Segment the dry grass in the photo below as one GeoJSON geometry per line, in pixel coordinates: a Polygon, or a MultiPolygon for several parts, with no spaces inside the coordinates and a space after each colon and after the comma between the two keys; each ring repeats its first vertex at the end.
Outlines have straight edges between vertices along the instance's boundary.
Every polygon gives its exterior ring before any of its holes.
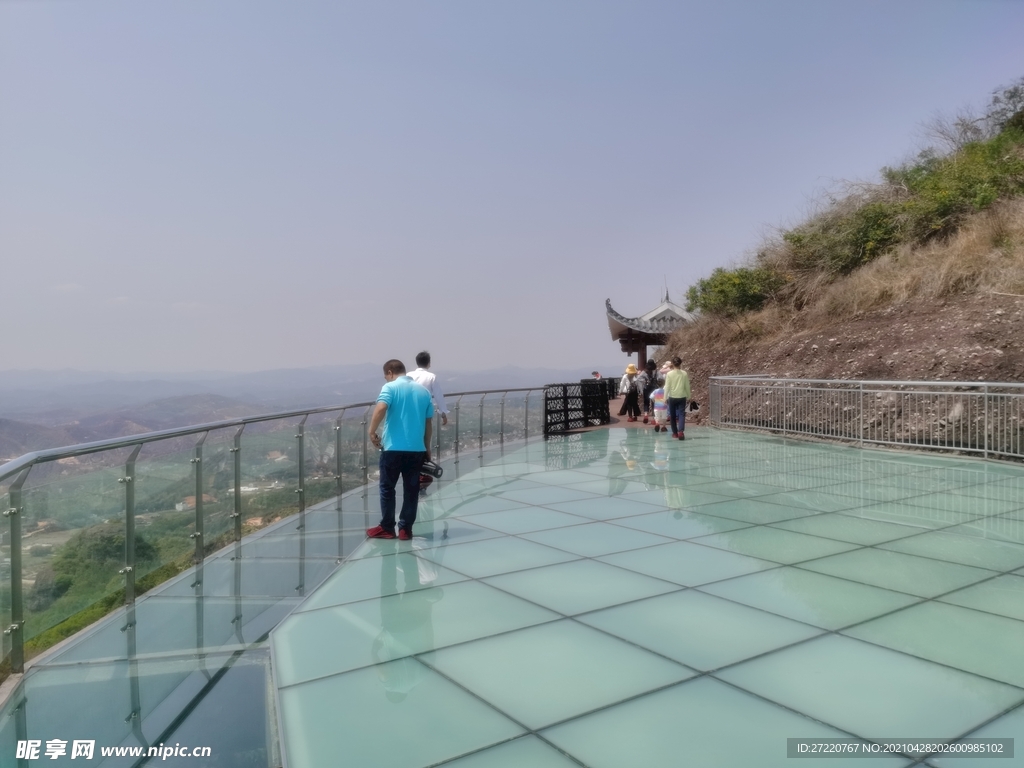
{"type": "MultiPolygon", "coordinates": [[[[789,303],[775,304],[732,320],[704,316],[696,323],[675,333],[662,353],[667,357],[703,345],[767,342],[794,332],[817,330],[834,323],[837,319],[915,300],[940,299],[955,295],[990,293],[1024,295],[1024,198],[999,203],[973,217],[950,239],[918,248],[904,247],[881,257],[848,275],[831,282],[822,274],[806,275],[799,286],[799,310],[789,303]]],[[[773,254],[762,250],[761,259],[770,260],[773,254]]]]}
{"type": "Polygon", "coordinates": [[[903,247],[822,288],[805,306],[805,322],[810,326],[816,326],[837,316],[847,316],[873,309],[919,299],[940,299],[948,296],[988,292],[1024,294],[1024,200],[1018,199],[998,204],[976,215],[948,240],[917,248],[903,247]]]}
{"type": "Polygon", "coordinates": [[[660,355],[662,361],[678,354],[685,358],[686,351],[700,347],[770,341],[778,337],[792,332],[797,316],[790,310],[780,305],[770,305],[764,309],[746,314],[739,318],[732,320],[710,316],[700,316],[695,323],[677,330],[670,338],[660,355]]]}

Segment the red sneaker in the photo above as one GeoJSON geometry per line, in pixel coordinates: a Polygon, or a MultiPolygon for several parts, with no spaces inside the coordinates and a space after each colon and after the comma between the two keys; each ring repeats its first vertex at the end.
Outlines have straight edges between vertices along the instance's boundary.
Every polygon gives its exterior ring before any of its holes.
{"type": "Polygon", "coordinates": [[[404,541],[408,541],[412,539],[412,535],[410,531],[404,528],[400,528],[398,532],[398,539],[404,541]]]}
{"type": "Polygon", "coordinates": [[[646,415],[643,419],[643,423],[645,424],[649,423],[649,419],[646,415]]]}
{"type": "Polygon", "coordinates": [[[678,438],[680,440],[685,440],[685,434],[683,433],[679,433],[678,438]]]}
{"type": "Polygon", "coordinates": [[[674,438],[675,439],[679,437],[678,433],[676,432],[672,432],[672,438],[674,438]]]}
{"type": "Polygon", "coordinates": [[[386,529],[379,525],[367,530],[366,534],[368,538],[389,539],[395,539],[396,537],[394,531],[386,529]]]}

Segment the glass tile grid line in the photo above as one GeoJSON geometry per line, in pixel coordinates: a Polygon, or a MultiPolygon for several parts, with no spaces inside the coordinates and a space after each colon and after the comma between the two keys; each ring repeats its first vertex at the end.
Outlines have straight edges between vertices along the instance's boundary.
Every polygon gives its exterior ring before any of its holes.
{"type": "MultiPolygon", "coordinates": [[[[836,631],[858,626],[866,626],[887,616],[897,614],[906,609],[906,605],[901,607],[889,607],[857,622],[816,633],[809,639],[798,640],[794,643],[769,649],[758,655],[743,658],[716,670],[716,674],[721,670],[727,670],[758,664],[784,651],[799,651],[799,648],[822,637],[842,637],[836,631]]],[[[871,480],[877,482],[888,477],[897,477],[919,476],[920,482],[908,483],[903,487],[913,491],[915,496],[925,496],[929,493],[936,493],[934,488],[929,485],[933,482],[933,476],[937,471],[933,462],[924,467],[908,464],[904,456],[900,467],[889,472],[884,472],[885,458],[871,460],[871,480]]],[[[558,548],[556,535],[562,532],[566,534],[579,525],[590,525],[601,524],[613,527],[627,527],[639,517],[673,512],[672,504],[666,503],[663,509],[658,509],[656,504],[652,506],[655,510],[644,515],[631,514],[620,517],[607,517],[602,515],[580,522],[571,521],[569,525],[559,525],[543,528],[547,545],[558,548]]],[[[761,570],[748,574],[742,574],[692,589],[687,589],[683,586],[669,587],[662,597],[687,594],[704,594],[711,598],[715,587],[720,588],[724,585],[737,584],[745,580],[756,579],[765,574],[776,573],[790,568],[799,567],[789,563],[775,561],[768,570],[761,570]]],[[[577,566],[587,563],[602,563],[609,566],[613,563],[578,553],[575,559],[565,560],[561,564],[539,565],[507,571],[505,575],[493,575],[493,577],[469,578],[474,581],[482,580],[487,585],[501,589],[502,585],[500,580],[519,577],[523,575],[542,574],[544,570],[577,566]]],[[[601,713],[606,714],[628,709],[631,702],[641,701],[654,694],[653,689],[611,702],[604,707],[572,715],[565,720],[557,721],[563,725],[570,723],[584,723],[601,713]]],[[[752,690],[732,682],[731,684],[746,695],[752,695],[765,701],[769,707],[790,711],[803,718],[809,718],[819,722],[823,720],[810,708],[793,707],[784,702],[760,695],[757,690],[752,690]]],[[[646,596],[635,600],[615,603],[607,607],[596,608],[553,621],[555,625],[566,621],[578,624],[589,616],[600,614],[610,609],[623,608],[658,599],[656,596],[646,596]]],[[[524,498],[519,500],[522,506],[506,510],[510,516],[514,515],[516,510],[541,509],[550,509],[565,513],[565,505],[573,503],[561,497],[556,501],[545,506],[541,494],[532,494],[528,501],[524,498]]],[[[446,648],[450,651],[476,653],[475,647],[479,642],[495,641],[491,638],[500,638],[502,642],[509,642],[520,634],[531,631],[527,628],[512,630],[478,640],[469,640],[446,648]]],[[[848,551],[839,553],[840,555],[865,550],[874,550],[881,544],[906,538],[895,536],[867,545],[850,544],[850,542],[823,535],[808,537],[807,541],[816,540],[820,542],[843,543],[848,551]]],[[[825,580],[835,580],[835,583],[846,583],[857,589],[877,591],[881,594],[889,596],[902,594],[890,589],[875,587],[842,577],[803,570],[814,578],[825,580]]],[[[743,601],[732,596],[717,594],[717,599],[739,606],[769,615],[785,616],[783,612],[775,613],[769,608],[743,601]]],[[[759,529],[768,529],[785,530],[784,524],[787,520],[777,520],[766,523],[753,522],[739,523],[735,530],[755,531],[759,529]]],[[[942,665],[938,665],[902,651],[878,646],[882,651],[896,654],[888,657],[897,659],[903,657],[928,665],[930,670],[937,668],[941,669],[942,665]]],[[[669,683],[654,690],[660,692],[664,692],[684,687],[693,680],[706,678],[715,679],[713,675],[698,672],[692,679],[681,682],[669,683]]],[[[617,468],[609,461],[599,467],[592,466],[592,474],[599,476],[605,471],[609,480],[615,476],[617,468]]],[[[736,494],[733,498],[737,500],[757,500],[762,496],[749,494],[750,486],[736,486],[736,494]]],[[[820,485],[815,487],[816,492],[823,492],[828,488],[852,481],[845,475],[830,482],[826,480],[820,485]]],[[[634,473],[629,479],[654,485],[652,492],[644,492],[650,494],[656,493],[656,480],[652,484],[650,477],[657,477],[657,472],[640,475],[634,473]]],[[[709,515],[708,505],[692,505],[692,509],[675,509],[683,515],[695,514],[709,515]]],[[[973,473],[967,479],[971,481],[964,486],[975,486],[985,481],[978,479],[977,472],[973,466],[964,469],[962,461],[957,468],[973,473]]],[[[497,746],[491,745],[470,753],[480,758],[480,765],[486,764],[484,758],[493,750],[498,750],[497,746]]],[[[910,600],[909,606],[932,604],[932,599],[903,595],[903,598],[894,598],[898,600],[905,598],[910,600]]],[[[535,531],[526,531],[521,534],[509,534],[505,532],[501,536],[513,539],[533,539],[535,544],[537,537],[529,535],[535,531]]],[[[569,488],[573,484],[580,484],[586,487],[588,494],[584,499],[594,499],[592,493],[595,488],[593,481],[584,480],[579,483],[570,483],[569,488]]],[[[919,528],[910,532],[909,538],[925,536],[936,528],[919,528]]],[[[983,581],[974,581],[966,588],[958,587],[940,596],[949,596],[984,583],[983,581]]],[[[946,562],[939,557],[915,555],[906,555],[906,553],[890,553],[901,554],[921,560],[932,560],[941,564],[946,562]]],[[[680,542],[689,541],[692,546],[701,546],[711,549],[716,549],[693,539],[698,539],[697,536],[676,540],[680,542]]],[[[838,555],[824,555],[796,561],[802,563],[825,560],[838,555]]],[[[648,547],[625,550],[629,552],[648,552],[652,549],[669,545],[652,544],[648,547]]],[[[844,510],[851,519],[863,519],[858,516],[859,506],[844,510]]],[[[714,459],[718,461],[725,461],[729,459],[728,451],[718,450],[714,459]]],[[[861,497],[862,504],[866,502],[864,506],[870,507],[879,503],[878,499],[861,497]]],[[[527,729],[529,733],[539,736],[550,744],[555,743],[546,737],[545,733],[536,729],[531,731],[527,729]]],[[[964,520],[949,520],[943,527],[947,529],[963,524],[964,520]]],[[[1010,573],[1012,569],[991,572],[991,575],[985,581],[998,578],[1000,574],[1010,573]]],[[[452,544],[448,549],[452,552],[457,547],[472,546],[472,541],[458,545],[452,544]]],[[[478,498],[487,498],[486,488],[479,488],[478,498]]],[[[985,518],[985,515],[971,515],[966,519],[975,521],[985,518]]],[[[952,665],[949,670],[960,675],[969,675],[952,665]]],[[[466,688],[469,693],[477,697],[480,695],[473,691],[473,685],[471,681],[466,688]]],[[[800,517],[796,516],[787,521],[791,523],[797,522],[809,516],[800,517]]],[[[414,657],[423,660],[432,652],[428,651],[414,657]]],[[[706,537],[728,537],[727,532],[723,534],[707,534],[706,537]]],[[[829,513],[825,511],[812,511],[811,517],[829,513]]],[[[535,625],[534,629],[552,626],[552,621],[541,625],[535,625]]],[[[985,722],[990,722],[999,717],[1001,713],[995,713],[985,722]]],[[[634,503],[649,503],[650,499],[636,499],[634,503]]],[[[671,532],[663,532],[657,535],[673,538],[671,532]]],[[[578,756],[562,749],[563,753],[579,760],[578,756]]],[[[674,476],[681,479],[686,477],[686,473],[674,473],[674,476]]],[[[466,755],[452,756],[452,760],[463,760],[466,755]]],[[[509,594],[521,596],[524,591],[514,592],[510,590],[509,594]]],[[[840,731],[845,734],[854,733],[848,729],[841,728],[840,731]]],[[[512,718],[518,727],[523,728],[524,724],[512,718]]],[[[1024,692],[1013,686],[1010,690],[1017,690],[1023,698],[1024,692]]],[[[463,518],[467,522],[475,516],[471,514],[463,518]]],[[[899,528],[906,527],[898,523],[888,523],[899,528]]],[[[614,492],[609,488],[608,498],[613,498],[614,492]]],[[[451,567],[452,563],[445,561],[444,567],[451,567]]],[[[555,724],[547,724],[544,728],[554,728],[555,724]]],[[[555,609],[564,616],[572,611],[565,612],[555,609]]],[[[495,743],[509,744],[509,739],[495,743]]],[[[805,446],[801,446],[798,456],[805,450],[805,446]]],[[[994,685],[1007,685],[993,680],[994,685]]],[[[711,477],[711,481],[717,481],[722,478],[711,477]]],[[[643,452],[639,451],[636,455],[643,458],[643,452]]],[[[975,729],[984,724],[972,724],[975,729]]],[[[427,662],[426,667],[433,670],[434,668],[427,662]]],[[[956,733],[955,737],[963,736],[965,733],[956,733]]],[[[422,552],[416,555],[427,559],[422,552]]],[[[645,646],[637,644],[637,647],[646,650],[645,646]]],[[[564,479],[578,479],[567,475],[564,479]]],[[[611,637],[618,637],[613,633],[606,633],[611,637]]],[[[494,707],[494,702],[488,702],[489,707],[494,707]]],[[[686,445],[688,450],[692,443],[688,441],[686,445]]],[[[948,483],[941,490],[948,490],[948,483]]],[[[761,487],[756,490],[766,490],[769,488],[761,487]]],[[[514,737],[511,743],[515,743],[518,737],[514,737]]],[[[454,521],[456,516],[446,518],[454,521]]],[[[618,473],[618,478],[627,473],[618,473]]],[[[765,500],[765,503],[772,504],[771,500],[765,500]]],[[[563,518],[558,522],[565,522],[567,518],[563,518]]],[[[632,572],[627,568],[621,572],[632,572]]],[[[763,481],[762,486],[771,484],[763,481]]],[[[694,487],[707,483],[700,482],[694,487]]],[[[555,486],[560,483],[547,483],[555,486]]],[[[626,501],[627,495],[620,498],[626,501]]],[[[615,563],[618,567],[623,568],[621,564],[615,563]]],[[[790,532],[801,532],[796,529],[790,532]]],[[[710,457],[712,452],[705,455],[710,457]]],[[[974,674],[970,677],[977,679],[974,674]]],[[[494,709],[502,712],[501,708],[494,709]]],[[[759,475],[750,475],[751,478],[759,475]]],[[[939,485],[943,484],[940,478],[939,485]]],[[[460,681],[455,681],[458,686],[460,681]]],[[[776,488],[770,488],[775,492],[776,488]]],[[[883,734],[872,734],[877,736],[883,734]]]]}

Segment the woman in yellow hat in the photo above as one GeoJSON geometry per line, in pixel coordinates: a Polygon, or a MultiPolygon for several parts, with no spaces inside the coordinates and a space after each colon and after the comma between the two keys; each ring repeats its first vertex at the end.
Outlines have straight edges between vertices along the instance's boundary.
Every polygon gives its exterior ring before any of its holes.
{"type": "Polygon", "coordinates": [[[637,379],[637,367],[631,362],[627,367],[624,375],[620,383],[619,393],[625,396],[624,406],[626,413],[628,422],[635,422],[640,414],[639,398],[640,394],[637,379]]]}

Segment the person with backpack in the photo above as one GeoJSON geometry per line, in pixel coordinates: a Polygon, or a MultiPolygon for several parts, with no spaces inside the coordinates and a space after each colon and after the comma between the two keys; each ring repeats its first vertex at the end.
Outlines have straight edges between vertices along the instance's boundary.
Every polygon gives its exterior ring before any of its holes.
{"type": "Polygon", "coordinates": [[[653,359],[648,359],[645,366],[645,370],[639,375],[639,379],[642,379],[643,383],[641,390],[642,399],[641,406],[641,410],[643,414],[643,423],[647,424],[653,415],[651,399],[651,395],[658,386],[657,366],[653,359]]]}

